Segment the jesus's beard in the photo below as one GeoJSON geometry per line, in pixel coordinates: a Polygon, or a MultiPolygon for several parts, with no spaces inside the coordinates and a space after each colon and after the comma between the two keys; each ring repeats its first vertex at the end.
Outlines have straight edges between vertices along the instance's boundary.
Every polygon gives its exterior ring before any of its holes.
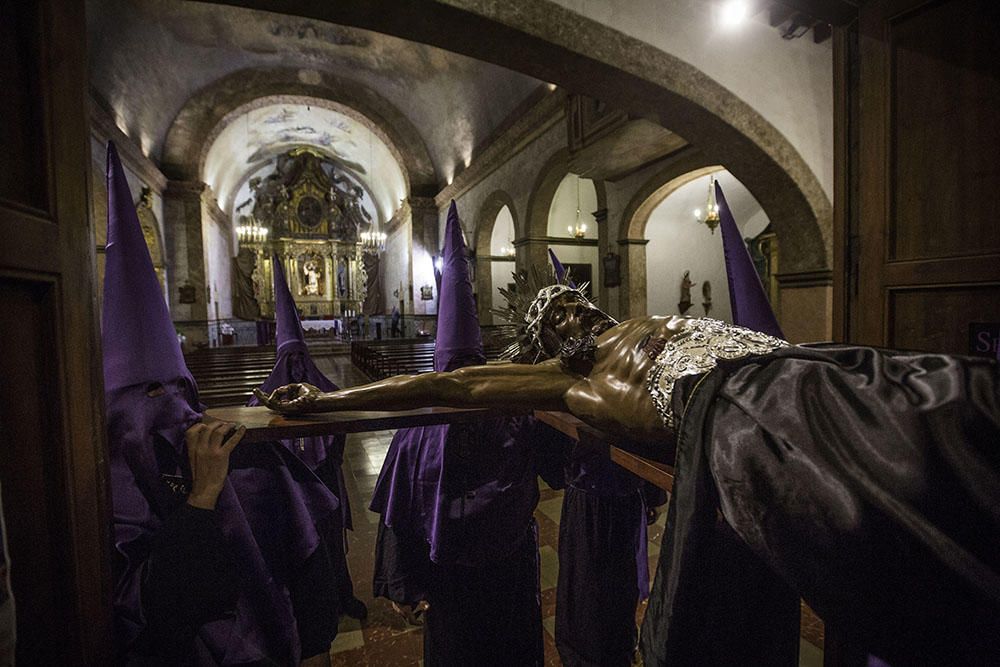
{"type": "Polygon", "coordinates": [[[602,317],[599,321],[595,322],[588,333],[580,338],[571,337],[564,341],[559,350],[559,356],[563,365],[573,372],[582,375],[588,375],[596,360],[596,354],[597,348],[596,339],[603,333],[618,323],[609,317],[602,317]]]}

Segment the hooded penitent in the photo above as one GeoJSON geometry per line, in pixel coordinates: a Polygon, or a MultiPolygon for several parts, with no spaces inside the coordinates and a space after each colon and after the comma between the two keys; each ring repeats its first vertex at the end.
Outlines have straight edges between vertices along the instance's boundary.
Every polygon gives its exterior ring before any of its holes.
{"type": "MultiPolygon", "coordinates": [[[[279,258],[275,255],[272,261],[274,280],[277,358],[272,372],[261,386],[262,391],[270,393],[279,387],[293,383],[310,383],[325,392],[335,391],[339,388],[318,369],[310,356],[297,310],[286,280],[279,258]]],[[[310,469],[316,470],[329,455],[342,464],[346,436],[341,434],[284,440],[282,444],[306,463],[310,469]]],[[[340,499],[345,526],[351,529],[351,518],[346,489],[338,464],[338,485],[337,494],[340,499]]],[[[259,405],[257,398],[252,396],[248,402],[250,406],[259,405]]]]}
{"type": "Polygon", "coordinates": [[[724,195],[720,184],[715,182],[716,196],[719,212],[733,322],[735,324],[779,338],[784,338],[753,263],[724,195]]]}
{"type": "MultiPolygon", "coordinates": [[[[575,448],[564,464],[566,488],[560,521],[559,560],[560,565],[557,592],[556,623],[556,644],[563,661],[568,664],[588,664],[606,661],[628,663],[633,650],[636,632],[634,618],[637,600],[647,597],[649,590],[646,514],[640,490],[641,480],[614,463],[604,454],[575,448]],[[578,593],[582,590],[589,591],[585,596],[578,593]]],[[[565,280],[565,269],[553,251],[548,250],[558,282],[565,280]]],[[[576,287],[571,280],[566,284],[576,287]]]]}
{"type": "MultiPolygon", "coordinates": [[[[565,277],[565,269],[556,256],[553,250],[549,247],[548,251],[556,276],[558,282],[563,284],[565,277]]],[[[576,288],[574,281],[570,280],[565,284],[572,288],[576,288]]]]}
{"type": "MultiPolygon", "coordinates": [[[[430,545],[430,558],[437,563],[455,562],[470,565],[495,557],[521,539],[537,501],[537,487],[532,469],[529,442],[517,433],[527,427],[522,421],[500,418],[474,425],[439,425],[398,430],[393,439],[373,495],[371,509],[381,514],[385,525],[422,538],[430,545]]],[[[456,208],[452,202],[447,218],[434,363],[435,371],[447,371],[485,362],[477,313],[468,268],[465,244],[456,208]]]]}
{"type": "Polygon", "coordinates": [[[197,616],[221,584],[191,591],[179,585],[161,601],[149,587],[151,559],[172,525],[171,518],[184,507],[190,478],[184,434],[202,416],[196,386],[186,366],[154,271],[115,146],[109,143],[107,161],[108,222],[102,332],[117,578],[114,599],[119,650],[125,655],[133,651],[154,615],[153,607],[184,620],[199,618],[197,636],[189,659],[202,664],[237,664],[270,658],[284,664],[297,663],[300,654],[296,623],[284,586],[291,572],[315,550],[319,539],[314,524],[336,510],[336,500],[295,458],[276,448],[242,445],[233,452],[231,474],[218,500],[214,516],[221,531],[221,542],[211,547],[233,555],[229,574],[239,589],[234,614],[207,618],[197,616]],[[255,501],[266,496],[268,503],[255,501]]]}

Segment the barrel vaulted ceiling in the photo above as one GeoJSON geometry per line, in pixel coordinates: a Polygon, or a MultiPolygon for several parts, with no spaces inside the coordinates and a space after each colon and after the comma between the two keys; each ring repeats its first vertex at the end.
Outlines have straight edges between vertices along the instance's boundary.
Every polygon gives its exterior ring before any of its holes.
{"type": "MultiPolygon", "coordinates": [[[[420,144],[438,186],[444,185],[471,158],[473,149],[490,136],[515,107],[543,83],[513,71],[433,47],[369,31],[309,19],[235,7],[170,0],[88,0],[87,5],[90,78],[95,96],[111,110],[119,127],[140,144],[147,156],[162,164],[167,137],[187,104],[221,81],[245,70],[290,72],[305,85],[321,80],[346,81],[355,89],[365,90],[378,105],[394,107],[381,118],[398,118],[418,135],[409,145],[420,144]]],[[[346,163],[371,164],[371,141],[342,142],[336,157],[346,163]]],[[[376,128],[384,141],[403,132],[403,128],[376,128]]],[[[223,163],[230,156],[215,154],[211,163],[223,163]]],[[[265,92],[270,97],[282,93],[280,85],[265,92]]],[[[248,120],[231,117],[232,113],[221,124],[248,120]]],[[[216,126],[210,139],[217,138],[224,128],[216,126]]],[[[231,159],[245,161],[247,156],[234,152],[231,159]]],[[[227,184],[241,178],[228,173],[227,184]]],[[[201,172],[205,171],[205,154],[200,157],[201,172]]],[[[388,148],[397,152],[408,147],[395,145],[388,148]]],[[[350,98],[335,101],[350,106],[350,98]]],[[[258,74],[254,81],[268,80],[258,74]]]]}

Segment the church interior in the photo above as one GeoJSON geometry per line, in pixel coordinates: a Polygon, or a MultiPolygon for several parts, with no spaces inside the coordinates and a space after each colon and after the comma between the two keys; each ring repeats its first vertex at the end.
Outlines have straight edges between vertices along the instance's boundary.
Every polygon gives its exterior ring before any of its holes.
{"type": "MultiPolygon", "coordinates": [[[[119,217],[111,155],[120,165],[170,325],[202,405],[219,415],[237,414],[279,369],[290,320],[296,322],[300,353],[337,388],[438,370],[453,257],[467,266],[483,363],[497,364],[512,328],[503,313],[520,277],[561,264],[592,304],[616,321],[674,315],[741,324],[719,218],[730,213],[784,339],[793,344],[838,344],[1000,360],[1000,123],[1000,6],[990,0],[419,0],[405,2],[270,0],[30,0],[0,7],[0,69],[6,92],[0,104],[0,331],[0,467],[2,554],[0,664],[146,664],[123,658],[115,432],[107,369],[109,312],[155,323],[153,309],[111,307],[115,279],[128,291],[143,282],[146,263],[114,264],[111,220],[119,217]]],[[[376,503],[400,434],[435,422],[368,417],[373,425],[342,427],[334,486],[347,517],[339,533],[354,592],[341,591],[328,650],[308,656],[302,620],[302,649],[261,663],[204,651],[183,664],[463,665],[432,620],[444,602],[392,599],[378,583],[391,531],[376,503]]],[[[574,629],[558,617],[571,593],[601,597],[567,553],[569,490],[532,472],[531,489],[540,631],[537,663],[494,656],[488,664],[641,665],[638,647],[649,589],[631,597],[624,652],[599,658],[579,655],[561,643],[574,629]]],[[[564,449],[575,453],[588,438],[642,499],[632,580],[659,577],[674,469],[586,427],[563,425],[564,449]]],[[[860,661],[834,625],[802,597],[792,663],[809,667],[911,663],[860,661]]],[[[291,455],[319,430],[286,428],[291,455]]],[[[485,616],[468,620],[470,631],[494,622],[485,616]]]]}

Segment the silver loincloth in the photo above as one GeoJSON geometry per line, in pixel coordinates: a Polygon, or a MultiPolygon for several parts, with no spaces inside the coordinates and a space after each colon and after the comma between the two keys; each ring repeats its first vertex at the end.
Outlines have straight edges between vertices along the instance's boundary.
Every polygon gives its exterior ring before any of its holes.
{"type": "Polygon", "coordinates": [[[787,341],[745,328],[709,318],[688,319],[684,329],[667,341],[663,350],[656,358],[653,366],[648,373],[646,386],[656,408],[668,429],[675,429],[675,421],[671,400],[675,381],[684,376],[704,373],[714,368],[719,359],[728,360],[767,353],[790,345],[787,341]]]}

